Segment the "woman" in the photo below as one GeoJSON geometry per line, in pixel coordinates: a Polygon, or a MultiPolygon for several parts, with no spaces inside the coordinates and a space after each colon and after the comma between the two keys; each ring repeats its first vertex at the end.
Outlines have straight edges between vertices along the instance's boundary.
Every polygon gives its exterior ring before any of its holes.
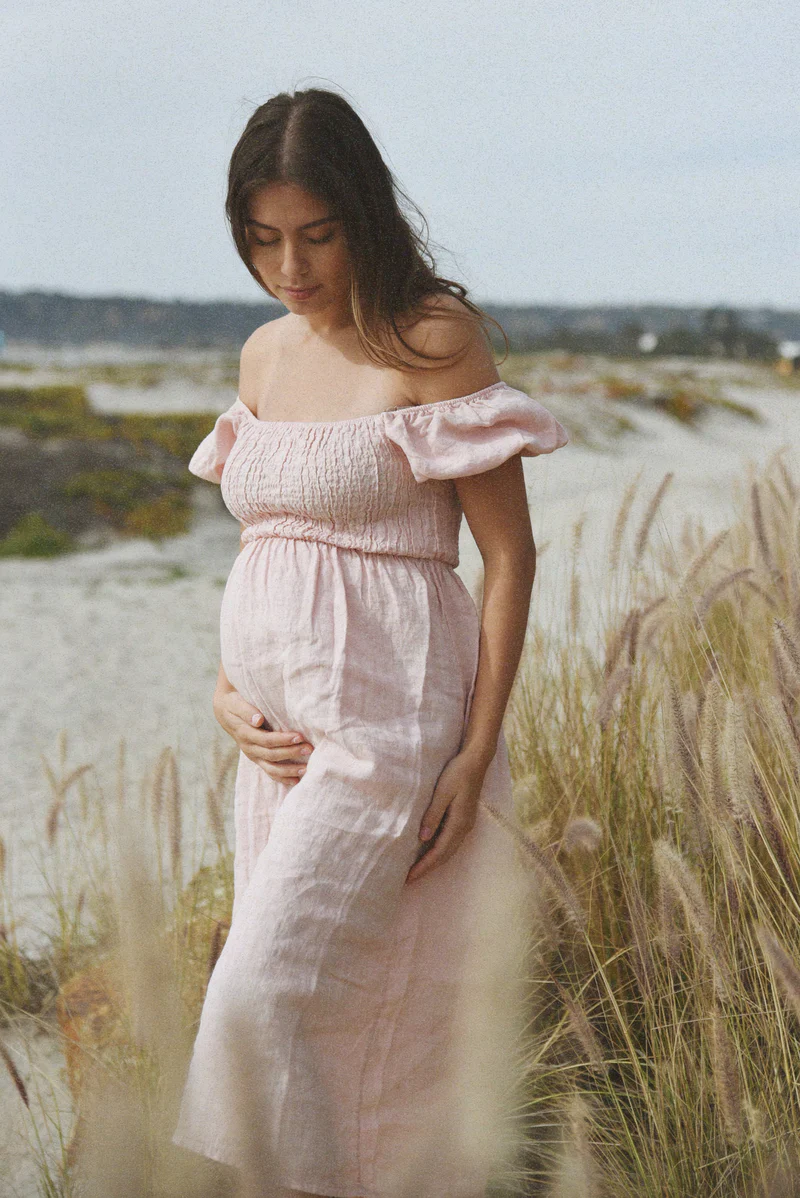
{"type": "Polygon", "coordinates": [[[397,185],[358,114],[336,93],[315,89],[275,96],[253,113],[231,157],[226,210],[238,252],[260,286],[289,310],[255,331],[242,349],[239,395],[194,453],[189,470],[222,486],[223,499],[242,525],[241,549],[228,579],[221,610],[221,666],[214,698],[215,717],[241,749],[235,795],[234,911],[230,932],[209,982],[174,1141],[253,1175],[277,1176],[285,1194],[357,1198],[406,1193],[422,1198],[477,1198],[486,1184],[491,1155],[469,1124],[457,1038],[475,960],[492,958],[496,937],[469,962],[487,895],[476,890],[479,873],[503,882],[514,874],[515,847],[502,818],[511,812],[511,786],[502,723],[524,639],[536,560],[520,455],[548,453],[567,443],[566,431],[545,407],[499,380],[482,315],[460,285],[438,277],[423,243],[400,210],[397,185]],[[462,511],[483,555],[485,580],[481,615],[455,571],[462,511]]]}

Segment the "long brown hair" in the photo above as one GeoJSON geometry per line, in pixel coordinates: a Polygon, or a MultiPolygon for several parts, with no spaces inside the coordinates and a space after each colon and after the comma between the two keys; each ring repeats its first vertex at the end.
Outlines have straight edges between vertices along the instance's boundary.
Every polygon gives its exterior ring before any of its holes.
{"type": "Polygon", "coordinates": [[[428,228],[424,215],[400,187],[361,119],[345,98],[329,90],[312,88],[273,96],[253,112],[231,155],[225,210],[237,251],[257,283],[269,294],[251,260],[248,232],[248,201],[256,190],[275,182],[295,183],[328,205],[331,213],[343,221],[351,265],[350,303],[359,341],[369,359],[395,368],[425,368],[406,360],[393,349],[393,335],[412,353],[433,362],[450,361],[454,355],[434,355],[411,349],[399,330],[398,319],[422,315],[422,300],[444,293],[456,296],[467,311],[429,311],[432,316],[462,318],[472,322],[476,317],[488,339],[488,321],[499,327],[509,353],[509,341],[501,325],[469,299],[464,285],[439,276],[428,246],[428,228]],[[402,203],[418,215],[425,233],[416,231],[403,210],[402,203]]]}

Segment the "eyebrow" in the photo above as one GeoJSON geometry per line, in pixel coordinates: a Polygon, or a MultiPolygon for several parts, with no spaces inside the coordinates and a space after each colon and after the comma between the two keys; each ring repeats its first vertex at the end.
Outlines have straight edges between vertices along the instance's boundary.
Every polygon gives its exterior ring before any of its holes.
{"type": "MultiPolygon", "coordinates": [[[[327,223],[332,223],[338,219],[335,217],[323,218],[310,222],[299,227],[301,231],[307,229],[315,227],[327,223]]],[[[245,223],[258,226],[260,228],[272,231],[281,231],[277,228],[249,218],[245,223]]]]}

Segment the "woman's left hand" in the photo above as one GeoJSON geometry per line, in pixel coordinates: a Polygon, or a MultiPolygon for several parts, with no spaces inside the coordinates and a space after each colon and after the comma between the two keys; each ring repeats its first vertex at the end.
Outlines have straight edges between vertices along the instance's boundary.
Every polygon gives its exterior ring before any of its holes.
{"type": "Polygon", "coordinates": [[[480,795],[488,765],[484,757],[478,758],[465,749],[448,762],[438,779],[431,802],[423,818],[420,831],[420,839],[423,844],[431,840],[440,824],[442,825],[434,844],[410,869],[406,881],[411,883],[451,857],[475,824],[480,795]]]}

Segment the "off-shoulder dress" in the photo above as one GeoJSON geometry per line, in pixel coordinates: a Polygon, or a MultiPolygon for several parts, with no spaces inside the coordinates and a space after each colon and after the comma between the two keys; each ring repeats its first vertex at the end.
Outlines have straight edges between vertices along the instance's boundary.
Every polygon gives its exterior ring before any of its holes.
{"type": "Polygon", "coordinates": [[[412,883],[404,881],[421,848],[418,832],[439,775],[463,742],[477,671],[480,617],[457,571],[462,511],[453,479],[493,469],[513,455],[549,454],[569,441],[564,427],[541,403],[502,381],[467,396],[335,421],[260,421],[238,397],[196,449],[188,467],[196,476],[220,484],[224,504],[246,528],[220,604],[221,664],[230,683],[278,729],[298,730],[314,746],[305,775],[292,785],[274,780],[242,752],[235,782],[234,907],[229,934],[209,980],[173,1140],[178,1145],[244,1170],[258,1157],[274,1161],[285,1187],[338,1198],[376,1198],[400,1192],[398,1178],[416,1176],[406,1191],[420,1198],[474,1198],[486,1181],[486,1152],[458,1133],[458,1102],[466,1097],[451,1068],[459,1004],[477,918],[471,900],[478,874],[507,878],[519,854],[507,829],[486,808],[511,816],[511,777],[503,734],[485,778],[477,820],[453,857],[412,883]]]}

